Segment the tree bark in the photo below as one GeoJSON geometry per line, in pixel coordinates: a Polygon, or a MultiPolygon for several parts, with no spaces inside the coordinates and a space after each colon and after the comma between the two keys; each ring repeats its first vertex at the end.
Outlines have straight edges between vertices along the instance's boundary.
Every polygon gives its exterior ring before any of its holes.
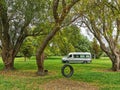
{"type": "Polygon", "coordinates": [[[120,71],[120,64],[118,60],[116,62],[112,62],[112,70],[115,71],[120,71]]]}
{"type": "Polygon", "coordinates": [[[120,71],[120,55],[116,53],[115,54],[113,57],[115,57],[113,61],[112,59],[112,70],[115,71],[120,71]]]}
{"type": "Polygon", "coordinates": [[[2,57],[4,65],[4,70],[9,71],[10,70],[14,70],[15,69],[14,66],[14,60],[15,56],[13,56],[13,50],[7,51],[9,50],[2,50],[2,57]]]}
{"type": "Polygon", "coordinates": [[[43,52],[40,57],[39,55],[36,56],[37,62],[38,70],[37,74],[41,76],[45,75],[44,70],[44,59],[45,57],[43,52]]]}
{"type": "Polygon", "coordinates": [[[109,57],[112,63],[112,68],[110,68],[114,71],[120,71],[120,55],[117,48],[115,51],[115,49],[111,50],[113,51],[112,54],[107,52],[106,53],[109,57]]]}
{"type": "Polygon", "coordinates": [[[7,64],[4,62],[5,65],[4,70],[7,71],[15,70],[14,65],[14,59],[12,58],[9,60],[12,61],[7,64]]]}

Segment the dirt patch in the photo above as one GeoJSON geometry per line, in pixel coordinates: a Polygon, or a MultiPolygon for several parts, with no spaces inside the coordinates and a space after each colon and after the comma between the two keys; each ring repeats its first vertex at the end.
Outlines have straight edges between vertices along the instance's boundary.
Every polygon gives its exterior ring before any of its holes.
{"type": "Polygon", "coordinates": [[[14,70],[16,71],[0,71],[0,75],[9,76],[13,76],[26,77],[37,77],[37,73],[36,75],[35,71],[27,71],[29,70],[24,71],[20,71],[14,70]]]}
{"type": "Polygon", "coordinates": [[[98,90],[98,88],[97,87],[84,82],[75,81],[68,79],[57,79],[59,80],[54,80],[44,84],[39,87],[43,90],[98,90]]]}

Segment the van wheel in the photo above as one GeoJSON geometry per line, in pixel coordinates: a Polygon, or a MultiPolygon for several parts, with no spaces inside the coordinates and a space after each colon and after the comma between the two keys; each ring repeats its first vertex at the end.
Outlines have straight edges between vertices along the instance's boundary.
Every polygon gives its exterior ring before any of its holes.
{"type": "Polygon", "coordinates": [[[69,61],[66,61],[66,63],[69,63],[69,61]]]}
{"type": "Polygon", "coordinates": [[[72,66],[68,64],[66,64],[61,68],[61,72],[64,77],[68,78],[72,76],[74,72],[74,70],[72,66]]]}

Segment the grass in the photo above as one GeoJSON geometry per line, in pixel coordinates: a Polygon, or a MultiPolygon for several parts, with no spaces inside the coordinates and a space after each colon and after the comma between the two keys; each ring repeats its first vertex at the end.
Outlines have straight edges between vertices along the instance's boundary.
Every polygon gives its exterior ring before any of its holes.
{"type": "MultiPolygon", "coordinates": [[[[49,58],[45,60],[45,69],[47,69],[49,70],[49,74],[43,77],[38,76],[34,73],[37,71],[36,61],[35,63],[35,57],[32,57],[31,60],[29,60],[25,62],[24,59],[25,58],[16,58],[15,62],[15,66],[17,70],[12,72],[3,72],[2,70],[3,66],[1,58],[0,61],[0,89],[3,90],[41,90],[39,86],[42,84],[52,80],[63,78],[64,78],[61,74],[61,68],[63,65],[61,62],[61,57],[49,57],[49,58]]],[[[98,60],[92,60],[94,61],[90,64],[70,64],[72,65],[74,69],[74,73],[72,77],[68,79],[82,82],[86,82],[95,85],[101,89],[99,90],[120,90],[120,72],[114,72],[110,70],[111,66],[111,63],[109,59],[107,58],[102,58],[98,60]]]]}

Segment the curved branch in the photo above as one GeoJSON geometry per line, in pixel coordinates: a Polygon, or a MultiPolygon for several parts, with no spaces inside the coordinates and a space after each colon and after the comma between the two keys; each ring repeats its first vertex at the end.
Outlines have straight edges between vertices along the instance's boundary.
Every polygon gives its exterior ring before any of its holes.
{"type": "Polygon", "coordinates": [[[56,24],[59,20],[58,11],[59,0],[53,0],[53,14],[56,24]]]}

